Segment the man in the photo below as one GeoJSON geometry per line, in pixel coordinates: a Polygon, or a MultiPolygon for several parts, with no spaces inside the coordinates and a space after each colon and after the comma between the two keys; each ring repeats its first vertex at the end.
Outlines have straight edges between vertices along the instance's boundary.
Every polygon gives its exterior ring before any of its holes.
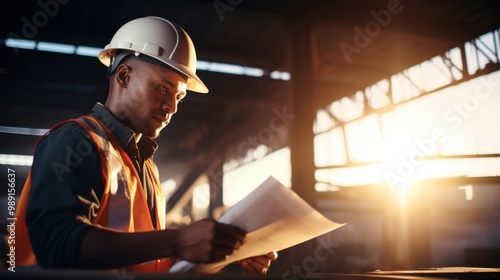
{"type": "MultiPolygon", "coordinates": [[[[131,270],[166,271],[178,259],[199,263],[217,262],[224,259],[245,242],[245,232],[238,228],[208,219],[195,222],[181,229],[164,229],[165,208],[156,168],[151,159],[158,145],[153,141],[177,111],[178,102],[184,98],[188,89],[204,93],[209,91],[196,74],[196,54],[191,40],[185,31],[165,19],[154,17],[146,17],[131,21],[120,28],[111,41],[99,55],[99,59],[109,67],[109,92],[105,105],[97,104],[90,115],[58,124],[38,142],[31,172],[23,190],[16,215],[20,225],[16,232],[17,238],[17,265],[37,264],[47,268],[98,268],[110,269],[126,267],[131,270]]],[[[277,254],[273,253],[240,261],[240,265],[246,273],[266,273],[271,261],[276,259],[277,254]]]]}

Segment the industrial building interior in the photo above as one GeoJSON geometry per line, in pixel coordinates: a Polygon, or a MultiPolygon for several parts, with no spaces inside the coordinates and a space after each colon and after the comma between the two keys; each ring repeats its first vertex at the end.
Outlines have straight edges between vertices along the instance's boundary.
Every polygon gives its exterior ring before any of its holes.
{"type": "MultiPolygon", "coordinates": [[[[343,227],[280,252],[268,273],[280,279],[300,279],[319,273],[357,274],[373,271],[395,271],[450,267],[500,268],[500,133],[497,127],[500,113],[500,2],[492,0],[315,0],[311,1],[215,0],[72,1],[70,0],[2,1],[0,47],[0,163],[4,175],[12,168],[16,173],[16,195],[20,194],[31,165],[34,145],[41,135],[58,122],[88,114],[96,102],[104,103],[108,92],[107,69],[96,57],[120,26],[131,19],[152,15],[163,17],[184,27],[197,48],[198,74],[211,91],[206,95],[189,92],[173,119],[157,140],[159,147],[155,155],[167,201],[167,222],[169,227],[178,227],[206,217],[217,218],[270,176],[275,177],[326,217],[338,223],[346,223],[343,227]],[[328,247],[328,258],[319,260],[314,258],[314,251],[319,245],[328,247]]],[[[7,191],[2,191],[0,217],[2,225],[7,224],[7,191]]]]}

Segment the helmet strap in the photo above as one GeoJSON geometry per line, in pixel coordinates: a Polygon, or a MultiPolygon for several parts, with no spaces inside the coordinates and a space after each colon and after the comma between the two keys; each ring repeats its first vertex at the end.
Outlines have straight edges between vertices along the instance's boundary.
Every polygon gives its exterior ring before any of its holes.
{"type": "Polygon", "coordinates": [[[125,61],[125,59],[133,55],[133,52],[120,50],[117,50],[115,54],[109,59],[111,60],[107,75],[108,79],[116,70],[121,63],[125,61]]]}
{"type": "Polygon", "coordinates": [[[107,75],[108,79],[115,72],[119,65],[125,61],[127,57],[135,56],[140,60],[147,63],[160,66],[166,68],[171,71],[176,73],[179,75],[187,82],[188,76],[169,65],[157,59],[141,53],[123,50],[117,50],[114,56],[111,57],[111,60],[107,75]]]}

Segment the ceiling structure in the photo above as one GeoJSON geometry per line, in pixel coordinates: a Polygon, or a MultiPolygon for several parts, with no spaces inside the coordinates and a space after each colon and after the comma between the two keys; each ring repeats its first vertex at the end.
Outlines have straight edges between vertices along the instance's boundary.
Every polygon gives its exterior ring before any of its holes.
{"type": "MultiPolygon", "coordinates": [[[[307,102],[318,108],[418,63],[433,57],[500,26],[500,2],[492,0],[471,1],[467,0],[358,0],[274,1],[252,0],[98,1],[41,0],[2,2],[1,13],[0,39],[13,38],[97,47],[104,47],[118,28],[130,19],[150,15],[161,16],[179,24],[189,33],[195,44],[199,60],[233,64],[264,69],[263,76],[257,77],[202,71],[197,72],[211,92],[207,95],[189,93],[171,122],[158,139],[160,148],[155,158],[164,179],[173,177],[180,182],[205,172],[215,157],[221,157],[222,161],[245,156],[246,149],[255,147],[257,143],[249,143],[240,149],[247,139],[269,124],[269,120],[279,111],[298,102],[307,102]],[[310,94],[299,100],[292,98],[296,77],[286,80],[274,79],[273,71],[292,73],[294,59],[296,47],[292,43],[293,27],[304,24],[310,35],[303,43],[311,46],[312,77],[310,94]]],[[[60,121],[88,113],[96,102],[105,102],[107,93],[106,68],[94,57],[10,48],[0,44],[0,126],[36,128],[48,128],[60,121]]],[[[37,136],[0,133],[0,154],[31,155],[37,136]]],[[[268,144],[273,151],[287,145],[287,135],[285,131],[268,144]]]]}

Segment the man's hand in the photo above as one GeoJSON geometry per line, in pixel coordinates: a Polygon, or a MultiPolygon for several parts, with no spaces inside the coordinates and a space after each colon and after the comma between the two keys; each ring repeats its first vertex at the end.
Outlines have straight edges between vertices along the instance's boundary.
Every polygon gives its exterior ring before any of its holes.
{"type": "Polygon", "coordinates": [[[180,259],[196,263],[208,263],[217,262],[225,259],[235,250],[239,249],[240,246],[245,243],[245,237],[246,233],[242,230],[236,227],[226,224],[219,223],[211,219],[204,219],[193,223],[180,230],[177,243],[175,255],[180,259]]]}
{"type": "Polygon", "coordinates": [[[276,260],[278,256],[277,252],[271,252],[265,255],[254,257],[242,260],[239,263],[244,272],[248,274],[266,274],[270,266],[272,261],[276,260]]]}

